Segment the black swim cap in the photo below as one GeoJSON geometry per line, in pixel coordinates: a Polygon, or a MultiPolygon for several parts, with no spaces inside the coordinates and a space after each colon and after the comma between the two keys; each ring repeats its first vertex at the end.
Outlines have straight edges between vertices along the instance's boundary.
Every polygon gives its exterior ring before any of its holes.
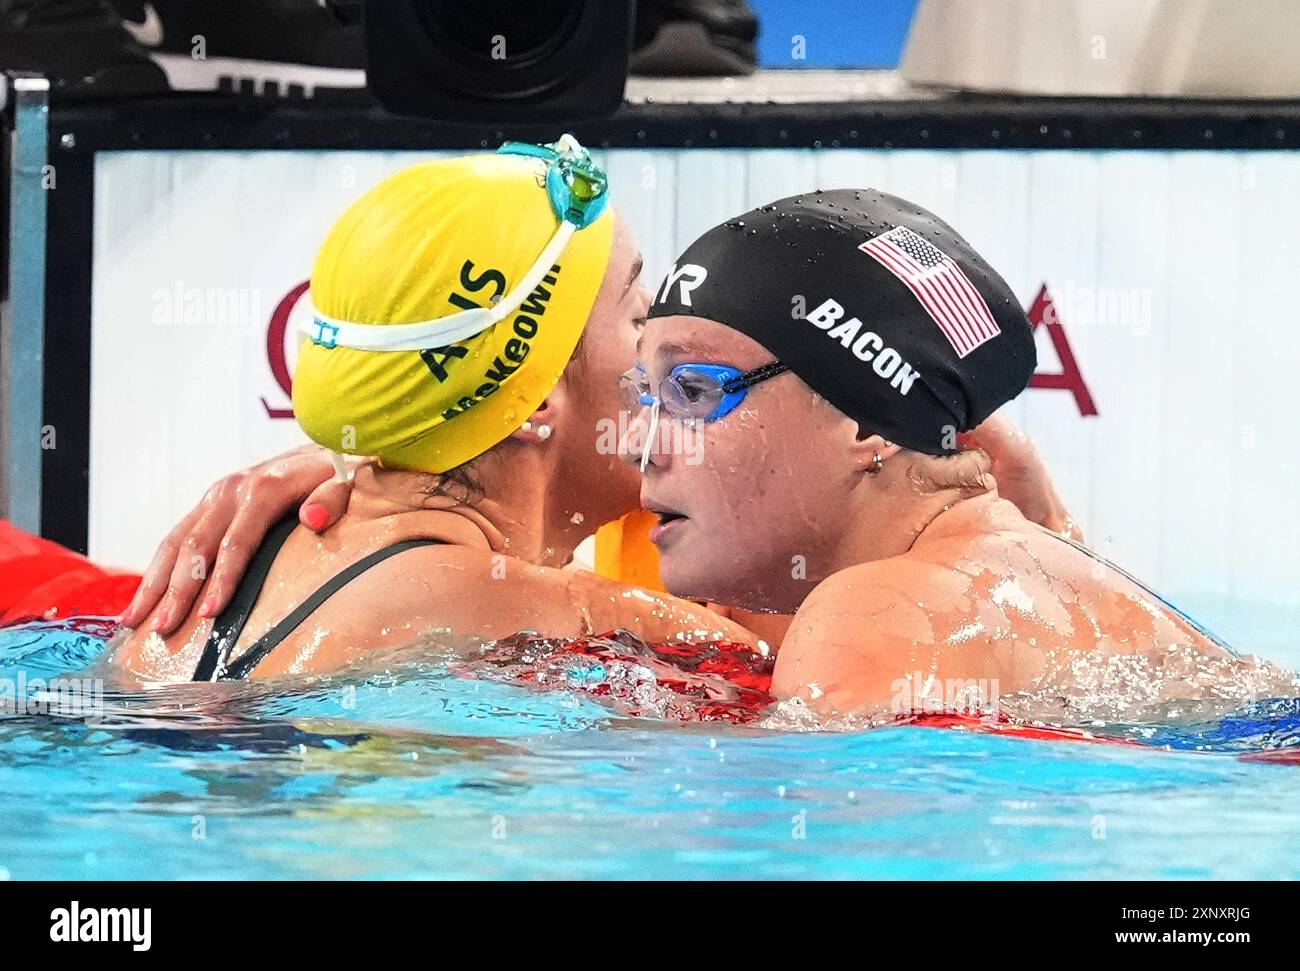
{"type": "Polygon", "coordinates": [[[1037,364],[1031,325],[1010,287],[950,226],[925,209],[880,191],[851,190],[818,191],[768,204],[706,232],[683,253],[659,290],[648,316],[689,315],[720,322],[753,338],[844,414],[891,441],[932,455],[956,451],[956,433],[974,427],[1025,388],[1037,364]]]}

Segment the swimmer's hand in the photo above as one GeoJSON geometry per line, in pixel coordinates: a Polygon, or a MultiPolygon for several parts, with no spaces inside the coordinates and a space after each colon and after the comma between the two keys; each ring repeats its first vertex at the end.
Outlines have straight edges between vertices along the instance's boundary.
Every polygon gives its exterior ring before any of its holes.
{"type": "Polygon", "coordinates": [[[996,412],[965,436],[969,442],[985,451],[992,461],[992,474],[996,480],[999,494],[1014,503],[1026,518],[1055,532],[1061,533],[1079,542],[1083,542],[1082,530],[1070,515],[1030,437],[1021,431],[1002,412],[996,412]]]}
{"type": "MultiPolygon", "coordinates": [[[[206,592],[198,613],[204,617],[216,616],[228,604],[250,560],[270,528],[299,502],[299,521],[318,533],[337,521],[346,510],[352,485],[338,478],[328,453],[314,444],[295,449],[217,481],[193,510],[170,532],[159,547],[130,605],[118,620],[126,627],[137,627],[154,613],[151,629],[164,636],[175,630],[189,613],[201,589],[206,592]],[[195,569],[196,564],[207,564],[208,570],[195,569]]],[[[350,469],[362,460],[348,459],[350,469]]]]}

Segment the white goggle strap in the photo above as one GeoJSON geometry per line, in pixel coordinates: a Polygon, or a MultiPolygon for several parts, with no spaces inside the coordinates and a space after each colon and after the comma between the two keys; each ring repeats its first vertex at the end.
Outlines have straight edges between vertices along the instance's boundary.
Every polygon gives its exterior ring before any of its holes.
{"type": "Polygon", "coordinates": [[[660,403],[659,397],[655,396],[651,404],[650,418],[640,463],[640,472],[644,474],[650,458],[652,450],[657,439],[659,423],[660,403]]]}
{"type": "Polygon", "coordinates": [[[313,320],[300,325],[299,329],[316,343],[331,348],[336,346],[379,352],[415,351],[451,345],[477,335],[516,311],[550,271],[577,230],[572,223],[562,220],[556,231],[530,270],[510,292],[490,308],[474,308],[431,320],[405,324],[387,325],[361,324],[329,317],[313,309],[313,320]]]}
{"type": "Polygon", "coordinates": [[[351,482],[353,478],[352,474],[347,468],[344,457],[339,453],[331,450],[329,454],[336,473],[336,481],[345,482],[351,482]]]}

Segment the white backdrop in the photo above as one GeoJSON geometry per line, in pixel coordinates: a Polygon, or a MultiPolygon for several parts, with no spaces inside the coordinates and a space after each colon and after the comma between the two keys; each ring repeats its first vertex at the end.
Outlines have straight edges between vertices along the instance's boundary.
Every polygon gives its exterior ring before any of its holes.
{"type": "MultiPolygon", "coordinates": [[[[1300,452],[1295,448],[1300,351],[1294,293],[1300,273],[1300,153],[1083,151],[691,150],[607,151],[614,201],[638,234],[652,286],[687,241],[719,221],[779,197],[820,188],[877,187],[916,201],[948,219],[1001,271],[1028,308],[1044,285],[1053,288],[1059,322],[1099,414],[1085,417],[1070,390],[1031,388],[1010,409],[1035,438],[1093,545],[1245,646],[1286,651],[1300,611],[1300,452]]],[[[291,419],[268,417],[268,410],[289,407],[267,355],[268,325],[281,299],[307,279],[315,248],[343,207],[388,173],[431,154],[366,152],[143,152],[102,155],[96,169],[91,391],[90,554],[106,562],[141,568],[164,531],[222,474],[305,440],[291,419]]],[[[1062,369],[1045,327],[1039,327],[1040,373],[1062,369]]]]}

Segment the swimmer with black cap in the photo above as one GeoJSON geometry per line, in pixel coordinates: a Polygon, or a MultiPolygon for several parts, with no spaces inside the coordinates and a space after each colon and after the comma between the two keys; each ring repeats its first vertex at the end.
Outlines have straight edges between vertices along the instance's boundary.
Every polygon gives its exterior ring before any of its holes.
{"type": "Polygon", "coordinates": [[[966,434],[1025,389],[1036,364],[1031,325],[1006,282],[951,227],[919,206],[877,191],[839,190],[782,199],[712,229],[687,248],[661,284],[638,345],[638,364],[622,378],[626,402],[641,418],[624,457],[643,470],[641,503],[660,517],[652,532],[665,585],[673,594],[795,615],[779,650],[773,689],[780,698],[798,697],[829,714],[884,713],[968,705],[973,699],[932,698],[947,683],[996,684],[1002,698],[1017,692],[1059,694],[1077,665],[1131,659],[1132,691],[1149,701],[1215,691],[1182,676],[1195,665],[1267,680],[1278,672],[1239,658],[1143,586],[1076,543],[1036,525],[1000,495],[987,455],[967,442],[966,434]],[[657,446],[675,440],[655,427],[682,421],[703,437],[693,462],[657,446]]]}

